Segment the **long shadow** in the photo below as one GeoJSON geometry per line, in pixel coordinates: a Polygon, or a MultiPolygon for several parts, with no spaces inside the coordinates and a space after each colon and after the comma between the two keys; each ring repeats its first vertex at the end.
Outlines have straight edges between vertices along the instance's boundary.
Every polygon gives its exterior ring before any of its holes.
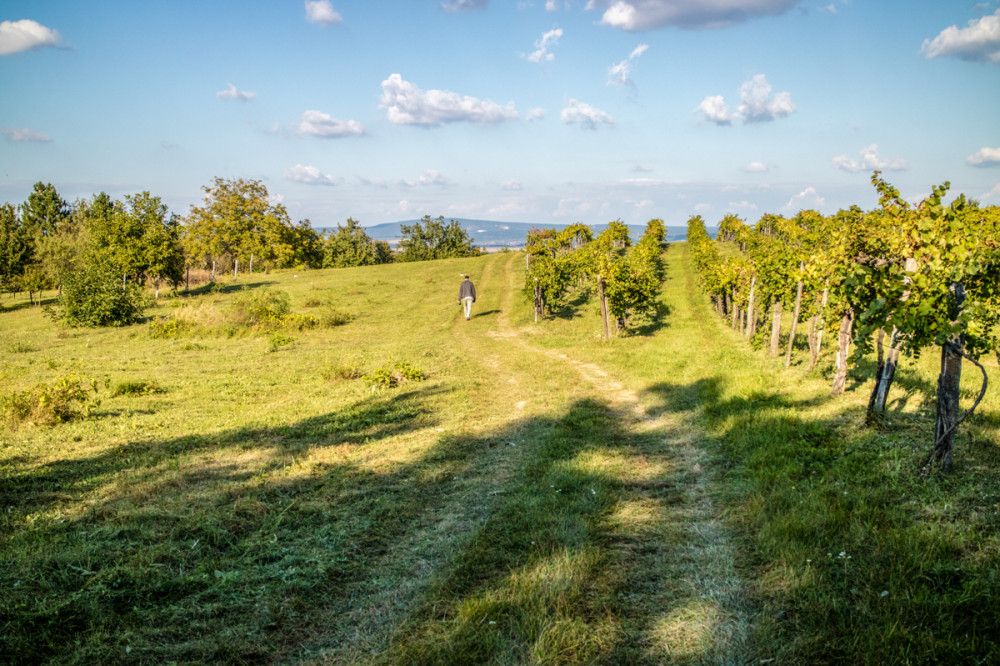
{"type": "Polygon", "coordinates": [[[217,282],[210,282],[200,286],[187,290],[182,290],[177,293],[187,296],[198,296],[213,293],[228,294],[248,289],[254,289],[269,286],[277,283],[272,280],[258,280],[250,282],[229,282],[225,283],[217,282]]]}
{"type": "Polygon", "coordinates": [[[190,435],[163,441],[126,443],[89,458],[59,460],[41,465],[31,470],[11,474],[0,479],[0,510],[17,507],[26,512],[39,510],[67,495],[87,493],[113,476],[141,468],[154,468],[179,455],[235,447],[273,446],[284,452],[291,453],[311,447],[327,447],[348,442],[358,445],[368,444],[433,424],[433,420],[423,415],[422,403],[442,388],[422,388],[387,396],[372,396],[334,412],[316,416],[285,426],[254,428],[242,428],[214,435],[190,435]]]}

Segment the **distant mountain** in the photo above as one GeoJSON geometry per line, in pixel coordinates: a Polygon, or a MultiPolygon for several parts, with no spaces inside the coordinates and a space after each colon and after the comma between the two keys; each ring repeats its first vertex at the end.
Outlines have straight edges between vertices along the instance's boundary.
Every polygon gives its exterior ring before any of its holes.
{"type": "MultiPolygon", "coordinates": [[[[536,228],[552,228],[561,229],[570,225],[559,225],[535,223],[490,221],[459,218],[446,218],[446,221],[455,220],[466,230],[476,246],[487,248],[523,248],[529,230],[536,228]]],[[[414,219],[365,227],[366,233],[374,239],[386,241],[393,245],[397,244],[401,237],[400,225],[412,225],[421,221],[414,219]]],[[[686,240],[686,227],[667,226],[667,242],[686,240]]],[[[638,240],[644,232],[645,226],[628,225],[633,241],[638,240]]],[[[605,229],[607,225],[596,225],[591,227],[596,235],[605,229]]],[[[710,228],[709,232],[714,236],[715,230],[710,228]]]]}

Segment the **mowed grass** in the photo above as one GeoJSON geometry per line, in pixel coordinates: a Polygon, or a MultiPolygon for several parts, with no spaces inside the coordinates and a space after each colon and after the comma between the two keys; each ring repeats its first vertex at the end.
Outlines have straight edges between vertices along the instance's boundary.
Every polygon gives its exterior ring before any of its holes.
{"type": "Polygon", "coordinates": [[[760,663],[985,663],[997,660],[999,485],[996,478],[1000,401],[994,388],[960,435],[953,474],[924,480],[916,472],[929,444],[934,353],[901,368],[890,416],[878,430],[862,427],[868,387],[861,365],[845,397],[830,399],[824,369],[806,376],[801,352],[792,368],[749,348],[715,316],[696,288],[684,245],[671,246],[661,317],[610,343],[602,342],[595,306],[583,301],[535,326],[520,294],[524,257],[517,254],[369,268],[260,274],[186,297],[163,299],[151,316],[197,323],[165,338],[150,324],[107,330],[59,330],[36,308],[0,312],[1,393],[24,391],[71,374],[98,379],[100,403],[88,417],[50,426],[22,424],[0,428],[0,659],[14,663],[760,663]],[[231,326],[225,313],[243,293],[266,289],[285,291],[298,315],[330,310],[353,317],[339,326],[258,331],[231,326]],[[427,379],[373,390],[362,376],[401,362],[422,371],[427,379]],[[463,272],[471,272],[480,296],[469,323],[462,318],[456,292],[463,272]]]}

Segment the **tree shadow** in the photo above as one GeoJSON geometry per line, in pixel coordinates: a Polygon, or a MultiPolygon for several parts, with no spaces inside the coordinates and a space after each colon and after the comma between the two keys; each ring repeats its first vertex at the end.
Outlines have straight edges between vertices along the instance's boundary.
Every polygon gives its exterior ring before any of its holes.
{"type": "Polygon", "coordinates": [[[272,280],[258,280],[250,282],[210,282],[188,290],[179,290],[178,292],[182,297],[191,296],[200,296],[213,293],[224,294],[228,294],[245,290],[269,286],[277,283],[272,280]]]}

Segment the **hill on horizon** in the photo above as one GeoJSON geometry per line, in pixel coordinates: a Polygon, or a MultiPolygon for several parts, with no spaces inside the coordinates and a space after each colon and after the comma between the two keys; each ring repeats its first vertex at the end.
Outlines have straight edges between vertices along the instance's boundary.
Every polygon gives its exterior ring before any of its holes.
{"type": "MultiPolygon", "coordinates": [[[[445,218],[447,222],[455,219],[472,238],[475,246],[489,248],[519,248],[524,246],[528,232],[534,228],[550,228],[563,229],[570,224],[550,224],[494,221],[463,218],[445,218]]],[[[375,240],[387,241],[394,246],[401,240],[401,225],[412,225],[422,220],[416,219],[365,226],[366,233],[375,240]]],[[[682,241],[686,239],[686,227],[674,226],[667,226],[667,242],[682,241]]],[[[628,225],[633,241],[638,240],[644,232],[646,225],[628,225]]],[[[608,225],[595,225],[590,227],[596,235],[605,229],[608,225]]],[[[708,232],[714,237],[715,229],[711,228],[708,232]]]]}

